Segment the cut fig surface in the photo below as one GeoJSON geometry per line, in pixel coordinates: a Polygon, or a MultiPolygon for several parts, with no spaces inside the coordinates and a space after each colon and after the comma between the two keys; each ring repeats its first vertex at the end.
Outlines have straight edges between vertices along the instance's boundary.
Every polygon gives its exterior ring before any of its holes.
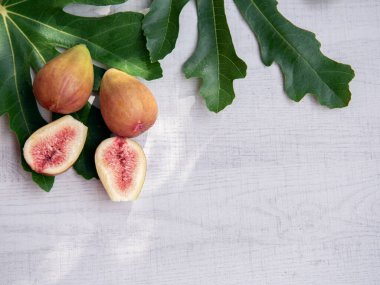
{"type": "Polygon", "coordinates": [[[36,172],[48,175],[56,175],[65,171],[71,167],[79,157],[85,143],[87,135],[87,127],[79,121],[75,119],[71,116],[67,115],[39,129],[31,135],[25,144],[23,149],[24,157],[29,166],[36,172]]]}
{"type": "Polygon", "coordinates": [[[96,168],[100,179],[111,200],[114,201],[129,201],[137,199],[141,191],[145,179],[146,169],[146,159],[143,151],[139,144],[130,139],[118,137],[114,137],[105,140],[99,145],[96,151],[95,158],[96,168]]]}

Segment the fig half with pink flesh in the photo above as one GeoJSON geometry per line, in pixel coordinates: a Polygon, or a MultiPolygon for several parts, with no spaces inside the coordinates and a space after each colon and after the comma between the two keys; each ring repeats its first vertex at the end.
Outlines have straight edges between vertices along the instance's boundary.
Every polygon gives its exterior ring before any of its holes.
{"type": "Polygon", "coordinates": [[[141,191],[145,179],[146,171],[146,159],[143,151],[139,144],[130,139],[118,137],[114,137],[104,140],[98,147],[95,154],[95,160],[97,172],[101,181],[111,200],[116,202],[125,201],[129,201],[137,199],[141,191]]]}
{"type": "Polygon", "coordinates": [[[26,142],[23,149],[24,157],[29,166],[36,172],[50,176],[53,176],[61,173],[69,169],[77,160],[84,146],[86,140],[88,128],[79,121],[68,115],[67,115],[39,129],[30,136],[26,142]]]}

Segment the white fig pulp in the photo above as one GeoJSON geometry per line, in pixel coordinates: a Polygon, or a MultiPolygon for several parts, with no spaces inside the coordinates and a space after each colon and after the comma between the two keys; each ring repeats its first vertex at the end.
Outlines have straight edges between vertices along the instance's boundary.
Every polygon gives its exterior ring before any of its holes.
{"type": "Polygon", "coordinates": [[[146,171],[146,160],[144,152],[137,143],[129,139],[116,137],[103,141],[97,148],[95,156],[96,168],[100,179],[109,196],[112,201],[128,201],[137,199],[142,188],[144,182],[146,171]]]}

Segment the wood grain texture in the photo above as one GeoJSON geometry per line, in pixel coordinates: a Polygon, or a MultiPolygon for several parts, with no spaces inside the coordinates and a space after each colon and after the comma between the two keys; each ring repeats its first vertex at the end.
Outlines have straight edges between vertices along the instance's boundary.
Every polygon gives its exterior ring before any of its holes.
{"type": "MultiPolygon", "coordinates": [[[[353,97],[350,107],[339,110],[327,110],[308,97],[298,104],[290,101],[283,92],[281,75],[276,65],[266,69],[260,61],[257,44],[232,2],[226,0],[226,10],[237,52],[249,65],[248,78],[234,82],[237,96],[233,105],[218,115],[210,113],[196,94],[200,84],[197,80],[185,80],[180,67],[192,53],[197,35],[194,2],[186,7],[181,17],[182,28],[176,50],[163,61],[165,79],[147,83],[159,101],[160,116],[156,126],[139,140],[144,146],[148,160],[148,175],[140,200],[134,203],[116,204],[110,202],[98,181],[85,181],[71,171],[57,178],[56,186],[50,194],[40,191],[18,164],[19,151],[13,134],[8,131],[8,118],[0,118],[0,285],[49,284],[78,284],[87,285],[146,284],[291,285],[380,285],[380,2],[376,0],[281,0],[278,9],[298,25],[316,32],[324,53],[333,58],[352,65],[357,74],[351,85],[353,97]]],[[[135,0],[115,9],[123,10],[146,7],[148,1],[135,0]]],[[[97,10],[76,6],[68,8],[79,13],[107,13],[115,8],[97,10]]]]}

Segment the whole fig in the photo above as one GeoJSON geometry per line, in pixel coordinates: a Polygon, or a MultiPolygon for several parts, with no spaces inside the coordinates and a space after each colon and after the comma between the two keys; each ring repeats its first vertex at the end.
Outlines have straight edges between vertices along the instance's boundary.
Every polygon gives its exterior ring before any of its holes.
{"type": "Polygon", "coordinates": [[[102,80],[100,90],[100,109],[105,122],[108,127],[112,132],[121,137],[135,137],[147,130],[154,124],[157,118],[158,109],[156,101],[149,89],[145,85],[135,78],[121,71],[114,69],[110,69],[105,74],[102,80]]]}
{"type": "Polygon", "coordinates": [[[68,114],[78,111],[84,106],[90,97],[94,81],[94,75],[93,66],[90,53],[85,45],[81,44],[70,49],[48,62],[37,74],[33,84],[33,91],[38,102],[45,108],[55,113],[68,114]]]}

